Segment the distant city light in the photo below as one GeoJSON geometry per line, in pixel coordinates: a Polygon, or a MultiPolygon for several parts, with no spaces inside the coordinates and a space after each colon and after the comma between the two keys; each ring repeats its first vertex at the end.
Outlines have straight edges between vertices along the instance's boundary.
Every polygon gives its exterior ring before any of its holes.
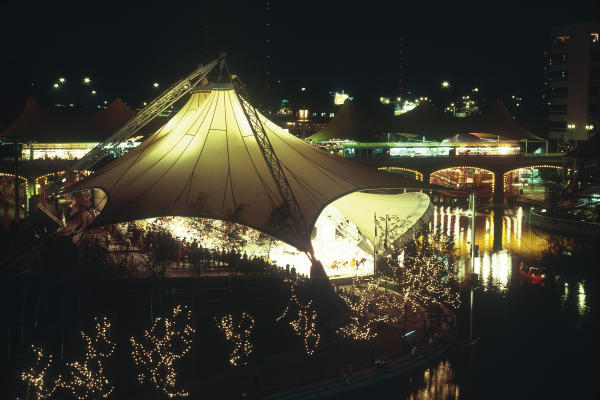
{"type": "Polygon", "coordinates": [[[299,109],[298,112],[298,120],[301,121],[307,121],[308,119],[309,114],[309,110],[307,109],[299,109]]]}
{"type": "Polygon", "coordinates": [[[60,78],[59,79],[60,84],[61,83],[65,83],[66,79],[62,77],[60,78]]]}
{"type": "Polygon", "coordinates": [[[86,84],[90,84],[91,82],[91,78],[87,77],[84,77],[83,79],[83,83],[86,84]]]}
{"type": "Polygon", "coordinates": [[[589,131],[594,129],[594,125],[590,124],[588,124],[584,127],[587,128],[585,129],[589,131]]]}
{"type": "Polygon", "coordinates": [[[343,90],[341,93],[335,92],[334,95],[334,104],[337,105],[342,105],[348,98],[352,99],[346,92],[345,94],[343,90]]]}
{"type": "Polygon", "coordinates": [[[473,92],[478,92],[479,90],[476,86],[473,90],[473,92]]]}
{"type": "Polygon", "coordinates": [[[54,88],[58,88],[59,86],[59,84],[58,83],[54,83],[53,86],[54,88]]]}
{"type": "Polygon", "coordinates": [[[93,89],[91,92],[92,95],[95,95],[96,93],[95,89],[94,91],[93,89]]]}
{"type": "Polygon", "coordinates": [[[146,106],[147,104],[147,102],[143,102],[143,105],[146,106]]]}
{"type": "Polygon", "coordinates": [[[442,87],[446,88],[450,86],[450,83],[447,81],[443,81],[441,85],[442,87]]]}
{"type": "Polygon", "coordinates": [[[390,104],[390,99],[386,97],[380,97],[379,99],[380,103],[385,104],[390,104]]]}
{"type": "Polygon", "coordinates": [[[574,129],[576,128],[576,124],[572,123],[568,123],[570,124],[567,124],[567,128],[570,129],[574,129]]]}
{"type": "Polygon", "coordinates": [[[158,88],[159,87],[159,83],[155,82],[154,81],[153,86],[154,88],[158,88]]]}
{"type": "Polygon", "coordinates": [[[107,100],[104,100],[104,104],[107,104],[107,100]]]}
{"type": "Polygon", "coordinates": [[[303,87],[302,86],[301,91],[306,91],[306,89],[307,88],[303,87]]]}

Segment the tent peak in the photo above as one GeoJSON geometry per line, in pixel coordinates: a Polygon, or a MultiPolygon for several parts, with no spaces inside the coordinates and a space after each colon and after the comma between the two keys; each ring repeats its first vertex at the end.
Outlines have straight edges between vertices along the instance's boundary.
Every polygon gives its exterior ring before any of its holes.
{"type": "Polygon", "coordinates": [[[210,89],[215,90],[233,90],[234,88],[232,83],[228,82],[211,82],[210,85],[210,89]]]}

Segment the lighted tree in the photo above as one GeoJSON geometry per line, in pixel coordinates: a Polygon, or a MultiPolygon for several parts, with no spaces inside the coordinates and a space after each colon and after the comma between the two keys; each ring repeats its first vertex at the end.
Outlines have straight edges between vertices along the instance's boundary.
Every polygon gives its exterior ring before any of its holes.
{"type": "Polygon", "coordinates": [[[103,317],[102,319],[95,318],[95,336],[87,335],[83,330],[81,333],[86,348],[84,360],[66,364],[70,368],[71,378],[63,385],[72,391],[74,396],[78,399],[95,398],[107,398],[115,388],[110,383],[104,372],[104,361],[112,355],[116,346],[110,339],[108,334],[111,324],[107,318],[103,317]]]}
{"type": "Polygon", "coordinates": [[[49,376],[49,370],[53,362],[53,357],[51,353],[47,355],[43,352],[42,348],[32,345],[32,351],[35,358],[34,359],[33,364],[28,370],[21,373],[20,378],[28,385],[26,397],[27,400],[32,399],[39,400],[46,399],[53,395],[53,394],[58,387],[62,386],[62,380],[60,375],[53,381],[49,376]]]}
{"type": "Polygon", "coordinates": [[[219,330],[220,330],[224,333],[226,340],[232,342],[233,346],[229,361],[232,366],[239,366],[246,365],[249,357],[250,357],[254,350],[254,346],[250,340],[250,336],[254,326],[254,320],[251,315],[243,312],[239,321],[236,325],[231,314],[225,315],[218,319],[215,316],[215,321],[219,330]]]}
{"type": "Polygon", "coordinates": [[[415,312],[419,309],[426,308],[432,305],[445,305],[456,307],[460,304],[459,293],[451,283],[451,279],[455,266],[454,258],[452,253],[453,243],[452,237],[446,235],[440,231],[435,233],[426,228],[420,235],[413,234],[413,240],[401,249],[392,249],[381,262],[382,266],[381,270],[385,271],[386,275],[396,283],[403,309],[415,312]]]}
{"type": "Polygon", "coordinates": [[[144,338],[142,342],[137,342],[132,336],[130,340],[133,349],[131,355],[138,369],[138,379],[140,383],[151,382],[155,389],[162,392],[169,398],[183,398],[189,396],[188,392],[176,389],[176,380],[177,374],[174,363],[186,355],[191,349],[194,330],[191,323],[191,310],[187,307],[178,306],[173,309],[171,317],[160,317],[156,318],[150,330],[144,332],[144,338]]]}
{"type": "Polygon", "coordinates": [[[286,317],[290,318],[289,323],[296,335],[302,338],[305,352],[308,356],[312,356],[318,346],[320,339],[320,335],[317,330],[317,312],[312,300],[302,303],[298,298],[292,285],[291,290],[290,300],[283,312],[276,320],[278,322],[286,317]]]}
{"type": "Polygon", "coordinates": [[[401,315],[402,305],[399,296],[392,292],[388,292],[383,290],[379,279],[365,281],[358,278],[353,279],[353,286],[350,291],[340,292],[338,294],[348,308],[348,322],[337,330],[338,334],[349,339],[359,341],[366,341],[375,338],[378,334],[377,329],[380,324],[397,322],[401,315]]]}

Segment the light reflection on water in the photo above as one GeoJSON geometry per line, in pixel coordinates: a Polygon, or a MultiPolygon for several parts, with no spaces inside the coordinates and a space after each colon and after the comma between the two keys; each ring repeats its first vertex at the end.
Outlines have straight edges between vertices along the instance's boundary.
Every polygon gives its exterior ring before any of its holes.
{"type": "Polygon", "coordinates": [[[425,385],[409,395],[408,400],[434,400],[459,399],[460,389],[458,385],[453,382],[454,376],[454,372],[448,360],[445,360],[433,367],[427,368],[423,373],[423,384],[425,385]]]}
{"type": "MultiPolygon", "coordinates": [[[[547,247],[547,241],[533,232],[526,221],[527,216],[522,207],[504,210],[504,215],[494,215],[494,211],[478,211],[475,220],[475,242],[479,247],[479,254],[474,263],[474,272],[480,275],[483,289],[493,288],[497,290],[506,291],[513,273],[513,256],[531,262],[536,262],[541,258],[543,250],[547,247]]],[[[460,207],[436,205],[434,209],[433,219],[431,226],[435,232],[440,231],[453,236],[459,261],[458,275],[461,280],[471,275],[470,251],[471,231],[471,217],[469,211],[460,207]]]]}
{"type": "MultiPolygon", "coordinates": [[[[480,275],[478,291],[486,292],[488,301],[500,294],[504,297],[515,295],[515,301],[520,302],[533,296],[543,296],[554,293],[559,300],[562,315],[554,315],[559,318],[575,317],[574,323],[581,325],[591,314],[591,293],[585,292],[591,288],[584,280],[563,282],[560,280],[543,288],[543,293],[527,282],[519,280],[518,264],[522,261],[530,265],[539,265],[544,251],[548,245],[547,236],[533,231],[528,221],[528,212],[519,207],[505,210],[502,214],[494,215],[493,211],[478,211],[475,220],[475,242],[479,247],[479,255],[473,265],[474,272],[480,275]],[[519,293],[527,293],[526,297],[519,297],[519,293]]],[[[446,359],[429,368],[413,378],[419,385],[413,388],[406,398],[411,400],[454,399],[464,398],[466,393],[473,389],[473,383],[457,383],[456,372],[461,370],[460,364],[453,366],[451,361],[446,359]]],[[[458,278],[465,283],[471,274],[470,248],[471,234],[471,221],[469,211],[459,207],[435,206],[433,219],[431,225],[432,229],[454,236],[456,251],[458,258],[458,278]]],[[[505,303],[498,301],[486,305],[488,311],[493,307],[503,307],[505,303]]],[[[491,322],[475,321],[475,324],[491,322]]],[[[470,371],[460,373],[470,375],[470,371]]],[[[552,303],[545,303],[546,307],[552,303]]]]}
{"type": "Polygon", "coordinates": [[[581,281],[577,282],[564,282],[563,287],[561,298],[561,304],[563,309],[568,309],[570,306],[575,305],[577,312],[578,316],[581,317],[588,315],[590,311],[590,308],[587,299],[585,285],[585,281],[581,281]]]}

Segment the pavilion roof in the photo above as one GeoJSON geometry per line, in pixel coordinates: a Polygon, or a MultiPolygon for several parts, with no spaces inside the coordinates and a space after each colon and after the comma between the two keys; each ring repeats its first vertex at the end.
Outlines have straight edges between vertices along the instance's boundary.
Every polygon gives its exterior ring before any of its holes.
{"type": "MultiPolygon", "coordinates": [[[[2,132],[2,136],[15,136],[24,141],[30,141],[48,143],[102,142],[135,115],[136,111],[127,106],[121,99],[117,98],[106,108],[91,114],[80,114],[69,112],[51,111],[41,105],[34,99],[29,97],[17,118],[2,132]]],[[[151,121],[147,129],[140,132],[141,136],[149,129],[155,130],[165,123],[164,119],[158,117],[151,121]]]]}
{"type": "MultiPolygon", "coordinates": [[[[236,92],[230,87],[221,85],[214,88],[207,97],[199,93],[192,94],[186,105],[161,128],[130,152],[106,165],[84,180],[69,188],[69,192],[99,188],[107,194],[107,202],[94,224],[98,226],[125,221],[164,216],[187,216],[233,221],[252,227],[303,250],[310,248],[310,234],[318,216],[325,206],[339,198],[351,193],[366,189],[385,188],[425,188],[429,185],[392,174],[377,171],[367,166],[331,155],[286,132],[259,113],[260,121],[285,174],[302,215],[301,225],[281,210],[285,207],[276,182],[255,137],[236,92]]],[[[356,202],[355,209],[366,207],[362,200],[356,202]]]]}

